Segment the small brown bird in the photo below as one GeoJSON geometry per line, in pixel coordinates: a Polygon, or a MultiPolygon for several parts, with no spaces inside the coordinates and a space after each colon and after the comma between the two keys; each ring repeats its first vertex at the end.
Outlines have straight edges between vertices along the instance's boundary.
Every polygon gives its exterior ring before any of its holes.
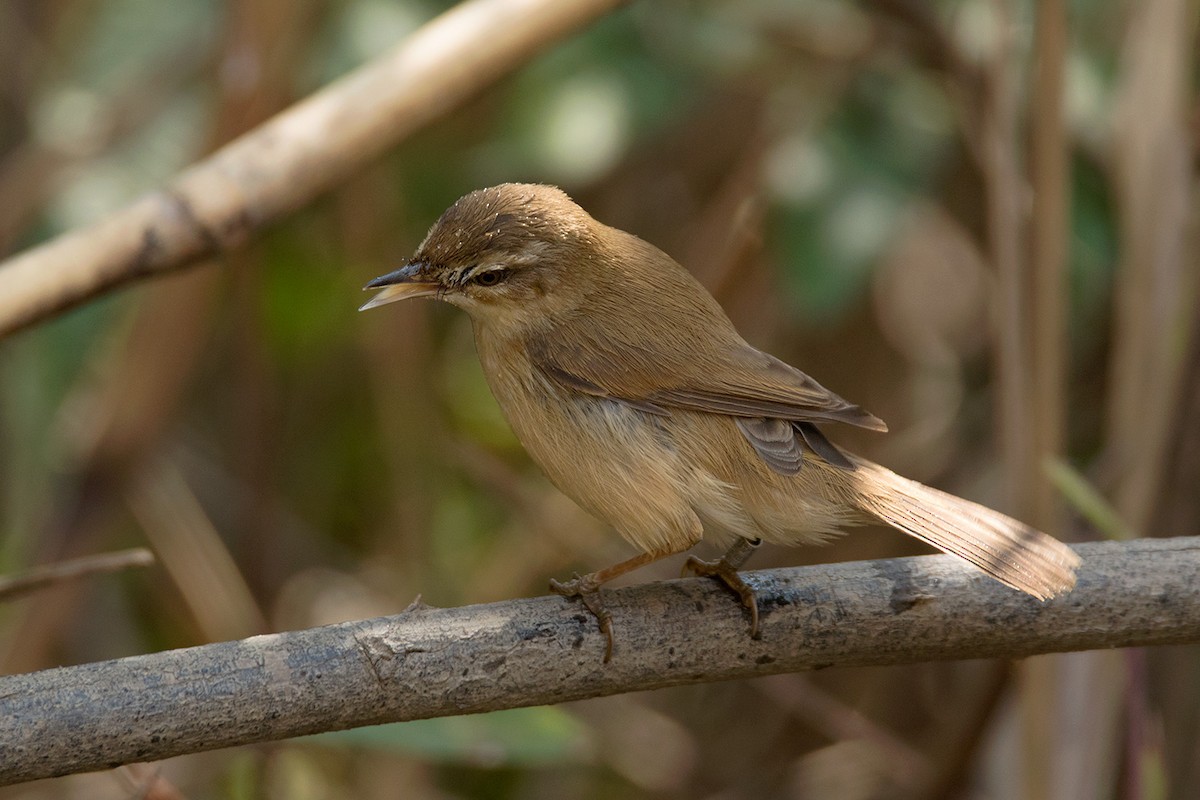
{"type": "Polygon", "coordinates": [[[508,183],[466,194],[445,211],[405,266],[370,282],[366,289],[382,289],[362,310],[411,297],[435,297],[464,309],[472,319],[477,350],[489,385],[519,440],[556,486],[643,552],[626,561],[551,587],[556,593],[580,597],[596,615],[607,638],[606,661],[612,649],[611,617],[600,601],[599,586],[625,572],[693,547],[704,535],[730,547],[722,559],[708,563],[690,556],[684,569],[718,578],[739,594],[750,613],[752,634],[758,635],[758,612],[754,592],[736,573],[760,541],[791,545],[819,542],[847,526],[879,520],[973,564],[1002,583],[1044,600],[1073,587],[1078,557],[1062,543],[1008,516],[905,478],[833,446],[819,426],[838,422],[884,432],[884,422],[824,388],[808,375],[745,343],[714,298],[671,257],[634,235],[599,223],[556,187],[508,183]]]}

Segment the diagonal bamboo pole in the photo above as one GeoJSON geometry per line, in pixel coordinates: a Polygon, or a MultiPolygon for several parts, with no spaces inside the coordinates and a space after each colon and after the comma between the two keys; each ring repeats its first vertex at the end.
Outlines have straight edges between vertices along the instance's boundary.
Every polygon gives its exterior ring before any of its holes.
{"type": "Polygon", "coordinates": [[[85,227],[67,233],[0,263],[0,336],[28,327],[130,282],[178,270],[240,244],[273,221],[305,205],[408,136],[471,97],[571,33],[623,4],[625,0],[467,0],[428,23],[390,52],[287,109],[181,173],[166,186],[85,227]]]}

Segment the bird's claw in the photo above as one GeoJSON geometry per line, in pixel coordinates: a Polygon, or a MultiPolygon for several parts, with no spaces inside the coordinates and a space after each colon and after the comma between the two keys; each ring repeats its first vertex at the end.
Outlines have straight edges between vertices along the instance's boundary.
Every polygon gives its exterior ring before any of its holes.
{"type": "Polygon", "coordinates": [[[748,609],[751,617],[750,635],[754,639],[760,639],[758,603],[755,590],[746,583],[732,564],[725,558],[707,562],[695,556],[689,556],[683,565],[682,576],[692,575],[715,578],[739,596],[743,605],[748,609]]]}
{"type": "Polygon", "coordinates": [[[554,579],[550,580],[550,591],[568,598],[578,598],[597,620],[601,632],[605,638],[606,644],[603,662],[607,663],[611,660],[613,648],[613,629],[611,612],[604,605],[599,587],[594,581],[589,580],[590,576],[581,576],[576,573],[573,579],[563,582],[554,579]]]}

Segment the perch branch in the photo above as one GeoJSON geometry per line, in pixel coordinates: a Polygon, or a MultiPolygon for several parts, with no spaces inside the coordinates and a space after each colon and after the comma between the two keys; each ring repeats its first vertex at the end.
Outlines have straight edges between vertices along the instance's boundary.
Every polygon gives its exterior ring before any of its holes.
{"type": "Polygon", "coordinates": [[[1200,537],[1078,545],[1083,563],[1075,590],[1045,604],[1002,586],[946,555],[751,572],[744,576],[759,592],[763,638],[750,640],[744,610],[723,588],[706,579],[673,580],[612,590],[606,598],[617,628],[612,663],[602,664],[604,642],[595,622],[576,602],[549,596],[449,609],[416,606],[399,615],[0,678],[0,783],[8,783],[356,726],[550,703],[684,684],[838,666],[894,664],[965,658],[1017,658],[1045,652],[1200,642],[1200,537]]]}
{"type": "Polygon", "coordinates": [[[67,233],[0,263],[0,336],[27,327],[131,281],[180,269],[241,243],[269,223],[305,205],[414,132],[466,100],[562,38],[622,4],[625,0],[467,0],[422,27],[395,49],[300,102],[179,174],[166,186],[89,225],[67,233]]]}

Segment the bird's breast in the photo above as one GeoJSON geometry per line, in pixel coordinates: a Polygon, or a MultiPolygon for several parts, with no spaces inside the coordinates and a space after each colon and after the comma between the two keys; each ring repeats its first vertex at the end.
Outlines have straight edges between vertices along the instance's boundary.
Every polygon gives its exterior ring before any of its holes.
{"type": "Polygon", "coordinates": [[[491,389],[515,433],[529,452],[557,481],[562,473],[571,473],[581,465],[628,461],[633,455],[637,461],[653,459],[657,462],[673,462],[675,449],[666,433],[651,416],[617,400],[585,394],[563,386],[544,375],[521,348],[480,347],[481,362],[491,389]]]}
{"type": "Polygon", "coordinates": [[[524,349],[517,344],[491,340],[476,333],[477,346],[486,378],[510,426],[529,454],[557,487],[593,514],[607,521],[635,544],[648,550],[671,545],[700,533],[691,500],[693,478],[663,420],[620,401],[581,393],[557,384],[538,370],[524,349]]]}

